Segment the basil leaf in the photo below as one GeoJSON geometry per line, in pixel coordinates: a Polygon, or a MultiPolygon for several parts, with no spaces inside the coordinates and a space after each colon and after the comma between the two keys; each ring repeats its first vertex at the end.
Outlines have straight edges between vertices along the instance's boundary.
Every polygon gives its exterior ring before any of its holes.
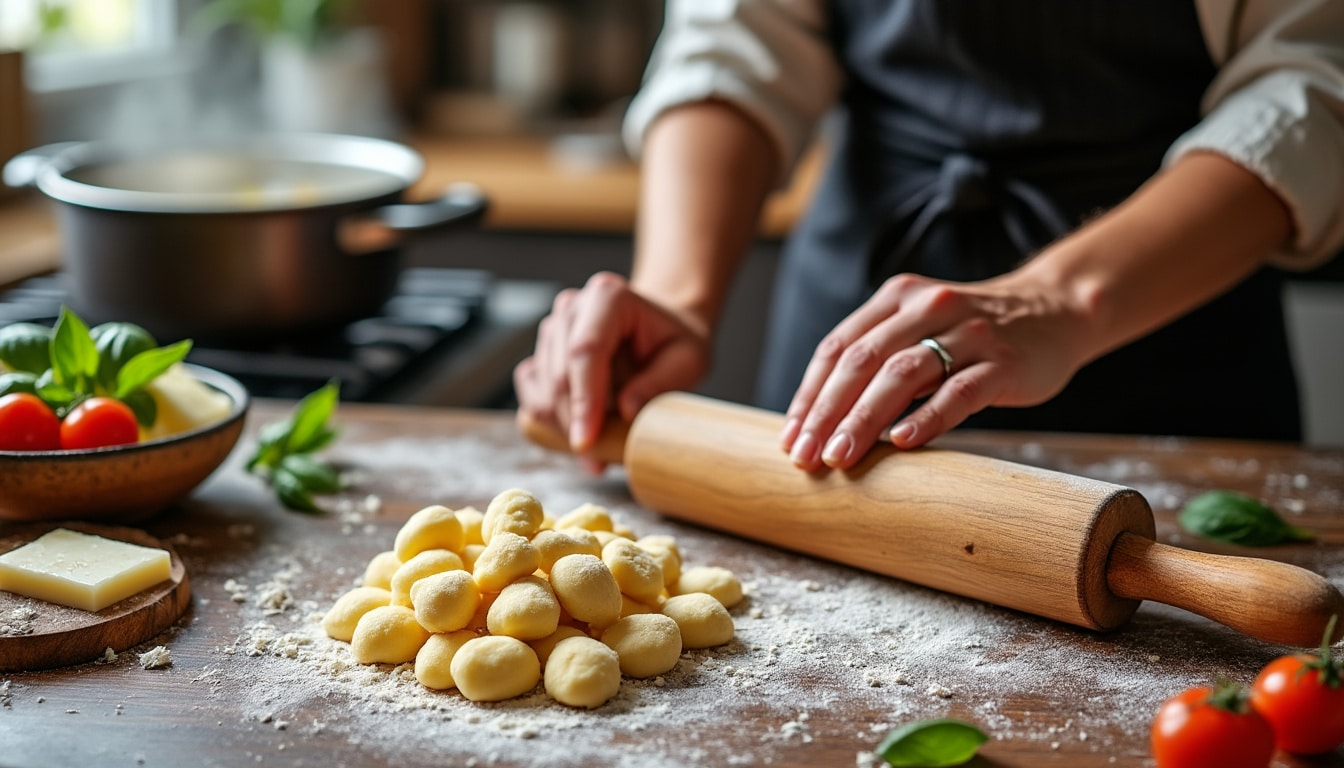
{"type": "Polygon", "coordinates": [[[36,394],[63,417],[61,410],[74,405],[76,400],[81,398],[79,393],[72,389],[56,381],[53,369],[47,369],[37,377],[34,383],[36,394]]]}
{"type": "Polygon", "coordinates": [[[51,329],[34,323],[13,323],[0,329],[0,362],[16,372],[39,374],[50,367],[50,348],[52,333],[51,329]]]}
{"type": "Polygon", "coordinates": [[[89,384],[98,372],[99,354],[86,324],[66,307],[62,307],[60,315],[55,325],[50,345],[51,367],[56,382],[79,393],[92,394],[89,384]]]}
{"type": "Polygon", "coordinates": [[[338,399],[338,384],[333,381],[304,397],[297,406],[291,418],[291,426],[286,443],[289,452],[298,453],[314,451],[330,442],[335,433],[326,426],[326,421],[334,412],[338,399]]]}
{"type": "Polygon", "coordinates": [[[285,507],[296,511],[316,514],[320,514],[324,511],[313,501],[310,491],[299,477],[281,467],[275,470],[271,476],[271,483],[276,492],[278,498],[285,507]]]}
{"type": "Polygon", "coordinates": [[[280,501],[287,508],[302,512],[323,513],[312,499],[313,493],[332,493],[343,489],[343,483],[335,469],[311,456],[313,452],[327,445],[334,439],[337,432],[325,423],[336,408],[339,393],[337,381],[333,380],[300,400],[289,417],[282,421],[265,424],[258,430],[258,447],[246,465],[247,471],[267,477],[280,501]]]}
{"type": "Polygon", "coordinates": [[[102,323],[90,331],[99,355],[98,381],[105,390],[115,391],[118,373],[132,358],[146,351],[157,348],[157,342],[150,333],[138,325],[123,322],[102,323]]]}
{"type": "Polygon", "coordinates": [[[0,397],[14,393],[25,393],[36,394],[36,375],[29,372],[13,372],[0,375],[0,397]]]}
{"type": "Polygon", "coordinates": [[[182,361],[189,352],[192,346],[191,340],[185,340],[166,347],[148,349],[137,354],[125,363],[116,374],[113,396],[122,400],[129,394],[139,389],[162,374],[175,364],[182,361]]]}
{"type": "Polygon", "coordinates": [[[1314,539],[1313,531],[1287,524],[1272,508],[1249,496],[1231,491],[1210,491],[1191,499],[1177,517],[1179,525],[1189,532],[1215,540],[1246,546],[1270,546],[1293,541],[1306,541],[1314,539]]]}
{"type": "Polygon", "coordinates": [[[247,470],[252,471],[258,467],[273,468],[279,464],[286,454],[285,442],[289,433],[289,425],[288,421],[266,423],[259,429],[258,438],[258,447],[256,452],[246,465],[247,470]]]}
{"type": "Polygon", "coordinates": [[[879,746],[876,752],[890,765],[905,768],[937,768],[961,765],[969,761],[988,737],[975,726],[961,720],[946,718],[909,723],[891,731],[879,746]]]}
{"type": "Polygon", "coordinates": [[[315,493],[334,493],[340,491],[343,486],[338,471],[308,454],[289,454],[280,463],[281,470],[291,473],[299,479],[307,489],[315,493]]]}
{"type": "Polygon", "coordinates": [[[157,403],[148,390],[140,389],[129,393],[120,399],[130,408],[135,415],[137,422],[141,427],[148,428],[152,426],[157,418],[157,403]]]}

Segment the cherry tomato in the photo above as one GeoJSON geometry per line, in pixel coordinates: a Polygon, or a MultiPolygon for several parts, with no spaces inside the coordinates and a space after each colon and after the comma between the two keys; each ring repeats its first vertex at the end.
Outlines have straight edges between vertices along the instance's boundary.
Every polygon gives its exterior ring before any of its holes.
{"type": "Polygon", "coordinates": [[[1216,687],[1208,686],[1192,688],[1164,702],[1154,720],[1151,732],[1151,749],[1159,768],[1264,768],[1268,766],[1275,750],[1274,733],[1268,720],[1249,705],[1247,689],[1235,683],[1223,683],[1216,687]]]}
{"type": "Polygon", "coordinates": [[[94,397],[83,401],[70,411],[60,425],[60,447],[66,449],[85,449],[137,443],[139,437],[138,425],[133,411],[125,404],[112,398],[94,397]]]}
{"type": "Polygon", "coordinates": [[[1331,657],[1330,641],[1336,620],[1332,618],[1327,628],[1319,655],[1304,653],[1279,657],[1264,667],[1252,685],[1251,703],[1273,725],[1277,745],[1285,751],[1302,754],[1315,754],[1327,752],[1344,743],[1344,686],[1341,682],[1342,662],[1331,657]]]}
{"type": "Polygon", "coordinates": [[[11,393],[0,398],[0,450],[56,450],[60,448],[60,422],[57,416],[40,398],[30,393],[11,393]]]}

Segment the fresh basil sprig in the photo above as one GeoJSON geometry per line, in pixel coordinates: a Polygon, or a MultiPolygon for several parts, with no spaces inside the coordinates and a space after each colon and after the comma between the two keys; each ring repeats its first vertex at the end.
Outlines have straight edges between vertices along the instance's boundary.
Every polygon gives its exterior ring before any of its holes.
{"type": "Polygon", "coordinates": [[[314,494],[333,493],[342,489],[343,484],[337,470],[311,455],[332,443],[338,433],[328,423],[339,401],[339,384],[334,380],[304,397],[285,420],[264,425],[260,430],[258,447],[246,466],[248,471],[266,477],[283,506],[296,511],[319,514],[324,511],[313,499],[314,494]]]}
{"type": "Polygon", "coordinates": [[[1314,539],[1314,533],[1307,529],[1291,525],[1282,519],[1272,508],[1249,496],[1232,491],[1219,490],[1204,493],[1190,500],[1178,516],[1178,522],[1185,530],[1210,539],[1246,546],[1269,546],[1296,541],[1308,541],[1314,539]]]}
{"type": "Polygon", "coordinates": [[[157,417],[155,400],[143,387],[185,358],[193,345],[189,339],[161,348],[147,331],[130,323],[105,323],[91,330],[74,312],[63,306],[53,329],[30,323],[19,323],[0,328],[0,362],[13,370],[0,380],[0,394],[16,391],[34,392],[61,417],[85,399],[96,396],[113,397],[126,403],[135,414],[140,425],[149,427],[157,417]]]}
{"type": "Polygon", "coordinates": [[[892,730],[878,747],[877,754],[891,765],[900,768],[939,768],[962,765],[974,757],[978,747],[988,739],[987,735],[974,725],[954,718],[943,718],[909,723],[892,730]]]}

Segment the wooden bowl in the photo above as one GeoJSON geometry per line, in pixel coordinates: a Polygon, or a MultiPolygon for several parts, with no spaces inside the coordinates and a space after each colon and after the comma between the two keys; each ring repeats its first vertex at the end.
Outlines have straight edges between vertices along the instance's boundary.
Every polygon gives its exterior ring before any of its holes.
{"type": "Polygon", "coordinates": [[[153,516],[195,489],[227,458],[240,437],[249,403],[248,391],[235,379],[217,371],[194,365],[187,366],[195,377],[228,396],[233,404],[229,415],[221,421],[185,433],[132,445],[80,450],[42,451],[0,451],[0,519],[31,522],[73,519],[120,523],[137,522],[153,516]]]}

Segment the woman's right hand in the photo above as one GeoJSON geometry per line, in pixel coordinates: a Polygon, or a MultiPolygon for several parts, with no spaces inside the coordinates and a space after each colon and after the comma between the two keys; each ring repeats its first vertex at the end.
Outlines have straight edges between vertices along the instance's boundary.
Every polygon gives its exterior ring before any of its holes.
{"type": "MultiPolygon", "coordinates": [[[[606,271],[592,276],[582,289],[566,289],[557,296],[550,314],[540,322],[536,350],[518,365],[513,376],[520,411],[534,421],[551,425],[568,438],[571,448],[581,456],[593,446],[607,416],[614,410],[627,423],[655,394],[693,388],[708,370],[711,352],[708,327],[693,317],[679,315],[637,294],[623,277],[606,271]]],[[[595,472],[604,465],[588,456],[585,463],[595,472]]]]}

